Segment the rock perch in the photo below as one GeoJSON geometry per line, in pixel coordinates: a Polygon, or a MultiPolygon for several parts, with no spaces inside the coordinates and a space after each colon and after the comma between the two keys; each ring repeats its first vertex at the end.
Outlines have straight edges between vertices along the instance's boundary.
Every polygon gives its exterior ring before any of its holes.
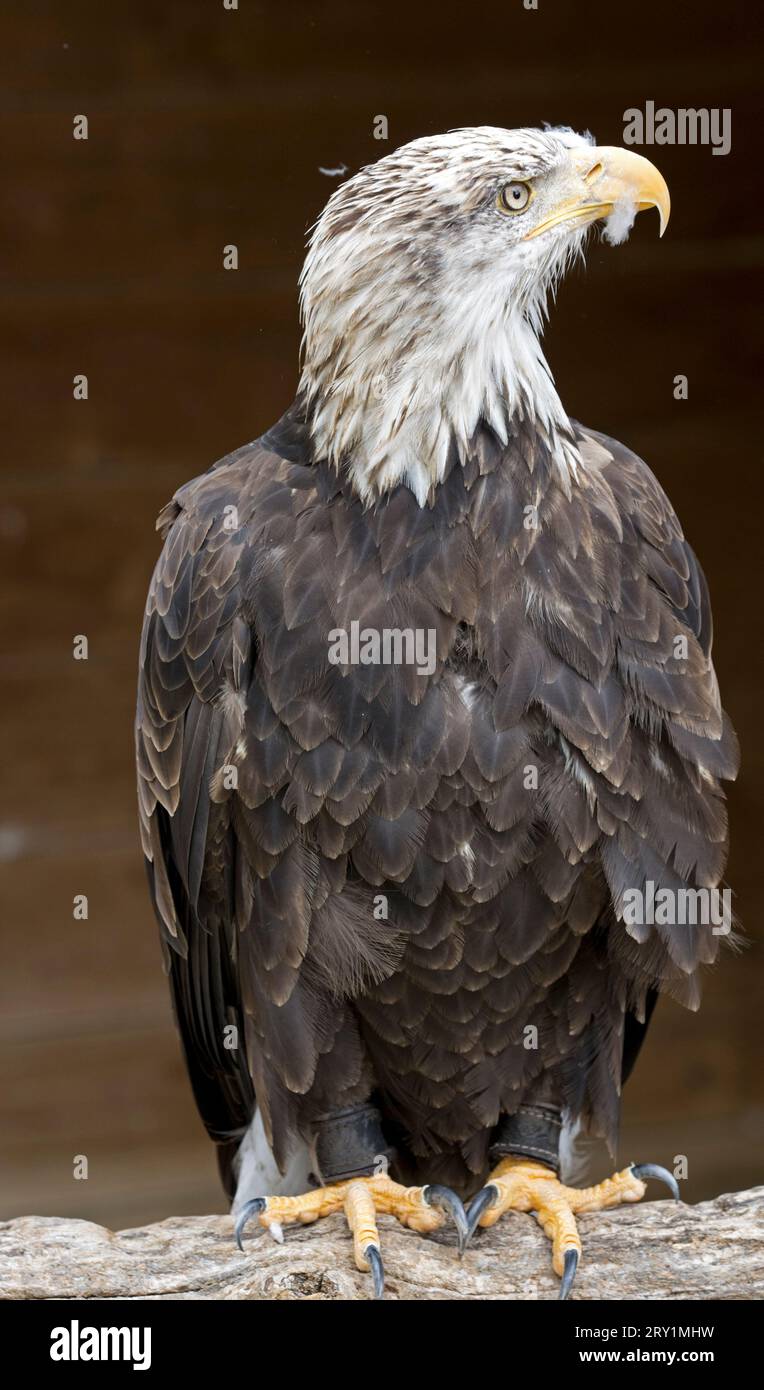
{"type": "MultiPolygon", "coordinates": [[[[0,1299],[165,1299],[336,1300],[369,1298],[371,1281],[352,1267],[349,1232],[340,1215],[327,1218],[312,1229],[290,1228],[282,1245],[256,1230],[247,1238],[243,1255],[234,1247],[231,1218],[221,1216],[177,1217],[149,1226],[118,1232],[81,1220],[29,1216],[0,1224],[0,1299]]],[[[586,1252],[572,1296],[580,1300],[637,1298],[647,1300],[751,1300],[764,1298],[764,1186],[690,1206],[662,1200],[581,1217],[586,1252]]],[[[394,1218],[381,1217],[389,1299],[555,1299],[560,1285],[551,1272],[546,1239],[533,1217],[513,1213],[491,1230],[480,1233],[460,1263],[450,1232],[424,1238],[402,1228],[394,1218]]]]}

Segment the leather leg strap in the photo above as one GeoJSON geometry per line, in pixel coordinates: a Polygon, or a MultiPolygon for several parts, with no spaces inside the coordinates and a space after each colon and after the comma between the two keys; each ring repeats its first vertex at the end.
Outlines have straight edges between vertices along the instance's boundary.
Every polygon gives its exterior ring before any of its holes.
{"type": "Polygon", "coordinates": [[[316,1131],[315,1150],[320,1179],[323,1185],[357,1176],[369,1176],[386,1171],[385,1165],[393,1161],[396,1153],[386,1142],[382,1129],[380,1112],[374,1105],[368,1103],[344,1109],[327,1116],[318,1123],[316,1131]]]}
{"type": "Polygon", "coordinates": [[[532,1158],[547,1165],[559,1174],[559,1149],[562,1119],[560,1110],[553,1106],[541,1103],[536,1104],[530,1103],[519,1107],[513,1115],[503,1115],[494,1131],[488,1157],[492,1165],[507,1156],[523,1156],[532,1158]]]}

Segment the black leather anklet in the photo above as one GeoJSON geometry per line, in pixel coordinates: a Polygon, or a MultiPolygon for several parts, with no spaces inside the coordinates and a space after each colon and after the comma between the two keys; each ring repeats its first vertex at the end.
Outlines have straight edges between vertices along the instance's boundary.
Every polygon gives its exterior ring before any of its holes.
{"type": "Polygon", "coordinates": [[[559,1147],[562,1122],[561,1111],[553,1106],[541,1103],[521,1105],[514,1115],[502,1117],[495,1130],[489,1150],[489,1159],[492,1165],[508,1156],[530,1157],[545,1164],[559,1174],[559,1147]]]}
{"type": "Polygon", "coordinates": [[[318,1123],[315,1144],[316,1157],[321,1183],[336,1182],[356,1176],[368,1176],[385,1171],[385,1162],[392,1163],[396,1152],[388,1146],[382,1131],[380,1112],[374,1105],[367,1103],[335,1112],[318,1123]]]}

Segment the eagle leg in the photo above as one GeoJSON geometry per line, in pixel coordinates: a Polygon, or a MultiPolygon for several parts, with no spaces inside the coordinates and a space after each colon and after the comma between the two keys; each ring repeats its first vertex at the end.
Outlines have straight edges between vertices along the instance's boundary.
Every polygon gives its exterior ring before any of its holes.
{"type": "Polygon", "coordinates": [[[372,1272],[375,1299],[382,1298],[384,1289],[384,1270],[376,1218],[379,1213],[393,1215],[404,1225],[422,1234],[441,1228],[450,1216],[456,1226],[460,1255],[468,1237],[468,1220],[461,1201],[449,1188],[434,1184],[421,1187],[406,1187],[382,1174],[355,1178],[312,1190],[298,1196],[280,1196],[260,1197],[247,1202],[239,1213],[235,1229],[236,1242],[243,1251],[242,1236],[249,1219],[254,1217],[278,1240],[283,1239],[282,1226],[297,1223],[309,1224],[342,1210],[353,1235],[355,1265],[361,1272],[372,1272]]]}
{"type": "Polygon", "coordinates": [[[582,1189],[568,1187],[560,1182],[554,1170],[546,1165],[523,1157],[507,1156],[501,1160],[492,1172],[487,1183],[472,1201],[467,1213],[469,1240],[477,1226],[492,1227],[506,1211],[532,1212],[552,1243],[553,1267],[561,1282],[559,1298],[567,1300],[583,1250],[576,1223],[576,1214],[596,1211],[641,1200],[646,1190],[644,1178],[655,1178],[665,1182],[678,1200],[679,1190],[675,1179],[668,1171],[655,1165],[632,1165],[593,1187],[582,1189]]]}

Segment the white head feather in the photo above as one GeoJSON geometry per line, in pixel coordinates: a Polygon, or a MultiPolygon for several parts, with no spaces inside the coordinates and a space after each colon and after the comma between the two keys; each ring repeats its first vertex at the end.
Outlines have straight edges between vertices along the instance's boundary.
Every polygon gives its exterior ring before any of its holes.
{"type": "Polygon", "coordinates": [[[549,291],[584,244],[585,230],[565,226],[528,242],[528,219],[498,210],[497,196],[511,182],[534,180],[533,215],[539,217],[558,199],[570,175],[570,152],[590,146],[591,138],[568,131],[479,127],[416,140],[357,173],[333,194],[313,230],[301,279],[304,366],[300,385],[308,404],[312,442],[317,455],[346,468],[359,495],[368,502],[403,481],[423,505],[443,475],[452,439],[464,450],[482,417],[506,441],[510,417],[517,413],[531,415],[549,440],[567,487],[579,463],[568,423],[539,343],[549,291]]]}

